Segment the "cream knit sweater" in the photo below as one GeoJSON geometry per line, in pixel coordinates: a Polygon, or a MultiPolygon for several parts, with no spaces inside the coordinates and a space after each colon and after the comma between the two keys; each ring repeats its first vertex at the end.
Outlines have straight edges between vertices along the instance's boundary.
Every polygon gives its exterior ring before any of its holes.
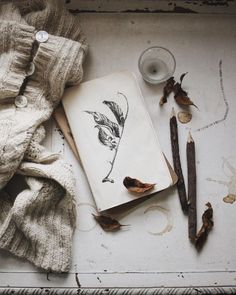
{"type": "Polygon", "coordinates": [[[81,82],[82,76],[82,62],[87,48],[76,17],[67,12],[63,6],[63,1],[57,0],[24,0],[0,5],[0,248],[9,251],[15,255],[28,260],[47,271],[62,272],[68,271],[70,266],[72,237],[75,226],[74,178],[70,166],[64,162],[60,155],[51,153],[39,144],[44,139],[45,131],[42,123],[49,119],[53,110],[62,96],[65,85],[81,82]],[[48,41],[41,43],[36,41],[35,35],[38,30],[48,31],[49,36],[48,41]],[[27,103],[19,106],[16,102],[16,97],[20,94],[25,97],[27,103]],[[35,67],[34,74],[26,78],[31,60],[35,67]],[[20,190],[17,194],[12,191],[20,190]]]}

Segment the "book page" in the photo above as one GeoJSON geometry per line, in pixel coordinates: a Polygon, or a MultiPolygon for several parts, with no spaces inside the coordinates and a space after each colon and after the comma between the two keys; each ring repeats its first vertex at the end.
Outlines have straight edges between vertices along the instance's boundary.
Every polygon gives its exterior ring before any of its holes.
{"type": "Polygon", "coordinates": [[[173,183],[168,166],[163,155],[154,129],[150,118],[145,108],[142,95],[135,78],[131,72],[120,72],[108,76],[85,82],[80,85],[67,89],[63,99],[63,103],[68,120],[92,191],[98,210],[103,211],[126,203],[149,194],[160,191],[168,187],[173,183]],[[127,176],[138,179],[143,182],[156,184],[154,190],[145,193],[139,196],[129,193],[123,184],[123,179],[127,176]]]}

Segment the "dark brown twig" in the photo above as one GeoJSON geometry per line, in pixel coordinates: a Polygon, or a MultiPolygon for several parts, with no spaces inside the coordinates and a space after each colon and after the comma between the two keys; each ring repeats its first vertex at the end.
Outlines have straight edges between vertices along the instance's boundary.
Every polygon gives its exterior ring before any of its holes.
{"type": "Polygon", "coordinates": [[[172,154],[174,166],[174,169],[178,177],[177,186],[180,201],[183,212],[186,214],[188,213],[188,206],[186,192],[184,180],[182,172],[179,151],[178,134],[178,130],[176,117],[175,112],[173,107],[170,122],[170,132],[171,140],[172,154]]]}
{"type": "Polygon", "coordinates": [[[196,174],[195,153],[195,144],[190,132],[189,131],[189,135],[186,148],[187,158],[187,162],[188,184],[188,201],[189,205],[188,212],[188,230],[189,238],[191,242],[195,242],[196,233],[197,229],[197,221],[196,200],[196,174]]]}

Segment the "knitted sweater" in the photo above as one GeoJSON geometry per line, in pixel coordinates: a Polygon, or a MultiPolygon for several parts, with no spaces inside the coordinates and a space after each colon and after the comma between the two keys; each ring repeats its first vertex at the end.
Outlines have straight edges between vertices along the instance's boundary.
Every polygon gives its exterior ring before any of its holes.
{"type": "Polygon", "coordinates": [[[49,119],[55,107],[61,99],[65,85],[79,83],[83,77],[82,64],[87,47],[81,33],[77,18],[69,13],[63,6],[62,0],[24,0],[0,5],[0,248],[9,251],[15,255],[28,260],[37,266],[48,271],[59,272],[65,272],[69,270],[71,258],[71,243],[76,220],[75,205],[74,180],[70,165],[66,164],[60,155],[48,151],[40,144],[46,134],[42,123],[49,119]],[[36,40],[37,32],[43,30],[49,34],[47,40],[36,40]],[[33,75],[29,76],[31,61],[35,68],[33,75]],[[18,188],[19,192],[15,193],[12,188],[18,188]]]}

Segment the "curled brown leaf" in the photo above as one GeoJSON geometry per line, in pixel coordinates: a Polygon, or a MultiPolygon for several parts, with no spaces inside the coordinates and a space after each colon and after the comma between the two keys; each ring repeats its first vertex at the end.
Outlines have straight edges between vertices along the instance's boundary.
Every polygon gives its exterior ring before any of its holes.
{"type": "Polygon", "coordinates": [[[168,101],[167,100],[167,99],[170,94],[173,90],[173,89],[175,82],[174,77],[172,77],[168,79],[165,86],[164,85],[163,92],[163,96],[161,98],[159,103],[160,105],[161,106],[168,101]]]}
{"type": "Polygon", "coordinates": [[[191,100],[188,96],[188,93],[182,88],[182,84],[184,77],[188,74],[186,73],[188,72],[184,73],[180,76],[180,83],[176,82],[178,83],[175,82],[174,77],[169,78],[166,83],[165,87],[163,89],[163,95],[161,98],[159,103],[161,107],[165,102],[166,104],[167,100],[167,99],[171,92],[173,91],[175,100],[176,101],[178,105],[184,106],[188,106],[192,105],[196,107],[197,109],[197,106],[191,100]]]}
{"type": "Polygon", "coordinates": [[[192,105],[196,107],[197,109],[197,106],[192,102],[188,96],[188,93],[184,90],[182,88],[181,84],[177,82],[174,86],[173,90],[174,92],[174,97],[177,103],[178,104],[184,106],[188,106],[192,105]]]}
{"type": "Polygon", "coordinates": [[[197,250],[201,250],[206,241],[208,234],[211,230],[213,227],[214,223],[212,219],[213,219],[213,210],[211,205],[209,202],[205,205],[208,207],[205,211],[202,216],[202,221],[203,223],[201,228],[197,234],[196,236],[195,245],[197,249],[197,250]]]}
{"type": "Polygon", "coordinates": [[[123,226],[117,220],[112,218],[108,216],[102,215],[97,215],[93,214],[93,216],[95,219],[97,221],[104,231],[110,231],[112,232],[120,230],[121,226],[123,226]]]}
{"type": "Polygon", "coordinates": [[[132,193],[141,194],[148,191],[152,190],[156,184],[144,183],[136,179],[129,177],[125,177],[123,181],[124,186],[128,189],[128,191],[132,193]]]}
{"type": "Polygon", "coordinates": [[[180,83],[181,85],[184,78],[188,73],[188,72],[184,73],[180,76],[180,83]]]}

